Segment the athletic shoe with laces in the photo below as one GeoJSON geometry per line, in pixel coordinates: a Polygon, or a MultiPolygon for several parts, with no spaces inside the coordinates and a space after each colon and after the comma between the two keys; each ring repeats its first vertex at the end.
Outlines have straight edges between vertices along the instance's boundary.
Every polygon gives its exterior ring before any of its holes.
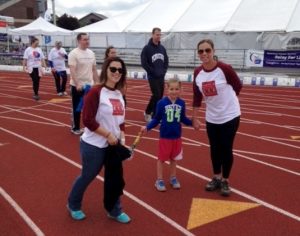
{"type": "Polygon", "coordinates": [[[78,129],[80,130],[75,129],[71,129],[71,132],[76,135],[82,135],[83,134],[83,130],[78,129]]]}
{"type": "Polygon", "coordinates": [[[75,211],[71,209],[70,208],[68,204],[67,207],[67,208],[69,212],[71,217],[75,220],[82,220],[86,218],[86,215],[82,212],[84,211],[79,210],[75,211]]]}
{"type": "Polygon", "coordinates": [[[33,99],[37,101],[40,99],[39,95],[33,95],[33,99]]]}
{"type": "Polygon", "coordinates": [[[115,217],[109,214],[107,216],[111,219],[113,219],[120,223],[126,224],[130,222],[131,220],[129,216],[125,213],[124,212],[119,215],[120,216],[115,217]]]}
{"type": "Polygon", "coordinates": [[[171,177],[170,179],[170,183],[173,189],[180,189],[181,187],[181,186],[176,177],[171,177]]]}
{"type": "Polygon", "coordinates": [[[64,93],[60,92],[56,95],[61,96],[63,96],[63,94],[64,93]]]}
{"type": "Polygon", "coordinates": [[[221,180],[220,193],[222,196],[229,196],[231,192],[231,190],[230,190],[228,181],[224,180],[222,182],[221,180]]]}
{"type": "Polygon", "coordinates": [[[158,191],[162,192],[166,191],[166,189],[164,181],[160,179],[159,179],[155,182],[155,186],[158,191]]]}
{"type": "Polygon", "coordinates": [[[221,180],[215,177],[213,177],[211,181],[206,184],[205,189],[207,191],[213,191],[220,188],[221,184],[221,180]]]}

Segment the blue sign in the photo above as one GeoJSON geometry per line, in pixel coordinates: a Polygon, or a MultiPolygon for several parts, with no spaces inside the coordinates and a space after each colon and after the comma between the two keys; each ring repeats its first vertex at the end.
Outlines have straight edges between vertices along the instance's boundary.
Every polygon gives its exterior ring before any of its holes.
{"type": "Polygon", "coordinates": [[[269,67],[288,68],[296,68],[300,69],[300,51],[273,51],[265,50],[264,53],[264,57],[263,66],[265,67],[269,67]]]}
{"type": "Polygon", "coordinates": [[[44,35],[46,36],[44,36],[45,44],[47,44],[51,42],[51,36],[44,35]]]}

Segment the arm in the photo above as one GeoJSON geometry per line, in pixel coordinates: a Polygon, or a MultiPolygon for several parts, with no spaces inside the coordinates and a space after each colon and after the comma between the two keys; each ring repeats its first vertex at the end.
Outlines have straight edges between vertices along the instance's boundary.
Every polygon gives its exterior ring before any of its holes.
{"type": "Polygon", "coordinates": [[[99,82],[99,79],[97,71],[96,64],[94,64],[92,69],[93,71],[93,79],[95,84],[99,84],[100,80],[99,82]]]}
{"type": "Polygon", "coordinates": [[[165,72],[167,72],[167,71],[169,64],[169,59],[166,51],[165,49],[164,63],[165,72]]]}
{"type": "Polygon", "coordinates": [[[186,113],[185,104],[183,101],[181,116],[181,122],[186,125],[188,126],[192,126],[192,120],[186,117],[186,113]]]}
{"type": "Polygon", "coordinates": [[[27,59],[24,58],[22,62],[23,67],[23,71],[26,72],[27,72],[27,59]]]}
{"type": "Polygon", "coordinates": [[[226,67],[224,67],[225,73],[225,75],[227,83],[231,85],[237,96],[240,92],[242,88],[242,85],[240,80],[237,74],[234,70],[230,65],[226,65],[226,67]]]}
{"type": "Polygon", "coordinates": [[[196,130],[200,129],[200,122],[198,118],[198,111],[201,104],[203,98],[202,94],[199,89],[196,83],[196,78],[201,69],[202,68],[196,68],[194,71],[193,91],[193,112],[192,116],[193,126],[196,130]]]}
{"type": "Polygon", "coordinates": [[[147,46],[145,46],[142,51],[141,56],[141,63],[143,68],[148,74],[152,74],[153,72],[152,73],[153,69],[152,66],[148,63],[147,54],[147,46]]]}
{"type": "Polygon", "coordinates": [[[157,103],[155,116],[153,118],[147,126],[147,131],[148,131],[156,127],[160,122],[162,118],[164,109],[163,106],[162,102],[160,101],[157,103]]]}

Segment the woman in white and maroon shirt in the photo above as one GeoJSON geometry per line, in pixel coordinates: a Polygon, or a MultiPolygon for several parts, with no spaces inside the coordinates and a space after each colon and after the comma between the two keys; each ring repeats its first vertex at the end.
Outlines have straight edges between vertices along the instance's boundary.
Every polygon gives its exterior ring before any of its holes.
{"type": "MultiPolygon", "coordinates": [[[[85,215],[81,209],[81,205],[84,193],[89,184],[94,180],[101,170],[107,157],[107,150],[109,145],[116,145],[119,140],[124,140],[124,129],[125,107],[120,89],[122,89],[125,83],[127,70],[124,61],[116,57],[107,59],[103,64],[100,76],[100,84],[93,87],[85,97],[82,115],[83,122],[85,126],[84,132],[81,137],[80,146],[80,150],[82,162],[82,171],[80,176],[76,179],[68,199],[68,208],[73,219],[78,220],[84,219],[85,215]]],[[[128,223],[130,219],[127,214],[122,211],[120,200],[119,198],[114,205],[112,210],[108,211],[108,216],[122,223],[128,223]]]]}
{"type": "Polygon", "coordinates": [[[231,66],[214,59],[214,45],[212,40],[206,39],[199,42],[197,46],[198,54],[199,58],[203,63],[194,70],[194,79],[193,88],[194,92],[193,105],[193,122],[195,129],[199,128],[200,124],[198,117],[198,109],[203,98],[206,104],[205,120],[206,118],[206,127],[210,145],[211,157],[214,176],[210,182],[204,187],[208,191],[220,190],[221,195],[228,196],[230,192],[228,181],[233,163],[233,144],[235,136],[239,126],[240,117],[241,113],[240,109],[240,105],[237,97],[242,87],[241,83],[236,73],[231,66]]]}

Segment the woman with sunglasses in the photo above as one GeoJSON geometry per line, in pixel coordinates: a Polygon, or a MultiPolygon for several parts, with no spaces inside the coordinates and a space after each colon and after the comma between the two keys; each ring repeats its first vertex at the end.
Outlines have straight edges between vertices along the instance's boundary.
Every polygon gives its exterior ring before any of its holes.
{"type": "MultiPolygon", "coordinates": [[[[125,65],[122,59],[116,57],[114,58],[108,58],[103,64],[100,76],[100,84],[93,86],[84,99],[84,104],[82,114],[82,119],[85,126],[84,132],[80,141],[80,151],[82,163],[82,170],[81,174],[76,180],[70,193],[68,200],[68,207],[71,217],[76,220],[81,220],[85,218],[85,215],[81,209],[82,202],[84,193],[88,186],[97,176],[108,159],[113,157],[108,155],[108,150],[109,146],[117,145],[120,140],[124,139],[124,129],[125,107],[120,89],[122,89],[125,83],[127,70],[125,65]]],[[[108,217],[113,219],[121,223],[126,223],[130,222],[129,216],[121,210],[120,196],[123,190],[124,182],[122,178],[121,189],[117,198],[111,208],[107,207],[105,199],[111,200],[112,196],[108,196],[104,187],[104,203],[105,207],[108,212],[108,217]]],[[[107,175],[108,168],[105,168],[105,178],[107,175]]],[[[111,170],[114,174],[117,170],[111,170]]],[[[105,179],[105,185],[107,181],[112,181],[105,179]]]]}
{"type": "Polygon", "coordinates": [[[208,191],[220,190],[222,196],[230,196],[229,178],[233,162],[233,144],[235,136],[239,126],[241,112],[238,98],[242,85],[236,73],[231,66],[214,59],[214,44],[212,40],[208,39],[204,39],[199,42],[197,46],[198,54],[199,58],[203,63],[194,70],[194,76],[193,89],[194,93],[193,102],[193,124],[196,129],[199,129],[200,125],[198,118],[198,109],[201,105],[201,101],[204,100],[206,104],[206,109],[205,114],[207,135],[209,140],[213,173],[214,175],[212,179],[204,188],[208,191]]]}

